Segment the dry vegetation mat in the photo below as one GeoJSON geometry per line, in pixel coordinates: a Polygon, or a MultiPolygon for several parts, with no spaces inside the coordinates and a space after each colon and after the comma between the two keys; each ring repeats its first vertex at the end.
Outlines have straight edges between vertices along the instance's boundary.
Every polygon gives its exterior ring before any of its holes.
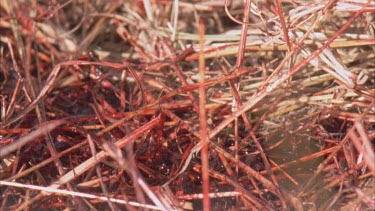
{"type": "Polygon", "coordinates": [[[375,160],[374,156],[375,134],[375,1],[317,0],[264,0],[136,0],[132,1],[56,0],[52,1],[0,0],[0,210],[253,210],[369,210],[375,208],[375,160]]]}

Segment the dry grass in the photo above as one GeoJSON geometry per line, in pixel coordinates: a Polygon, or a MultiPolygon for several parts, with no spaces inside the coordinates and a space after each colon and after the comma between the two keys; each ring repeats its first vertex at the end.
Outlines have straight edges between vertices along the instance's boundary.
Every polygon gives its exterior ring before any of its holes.
{"type": "Polygon", "coordinates": [[[375,208],[374,183],[375,170],[374,150],[375,138],[375,5],[373,1],[358,0],[354,1],[243,1],[237,0],[195,1],[163,0],[113,1],[42,1],[0,0],[0,98],[1,102],[0,143],[0,200],[2,210],[64,210],[131,210],[144,209],[167,210],[325,210],[366,210],[375,208]]]}

